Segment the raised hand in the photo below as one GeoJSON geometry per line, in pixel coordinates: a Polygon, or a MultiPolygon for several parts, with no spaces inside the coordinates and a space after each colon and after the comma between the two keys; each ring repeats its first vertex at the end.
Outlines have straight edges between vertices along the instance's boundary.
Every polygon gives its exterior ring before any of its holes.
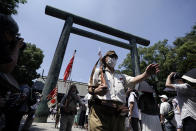
{"type": "Polygon", "coordinates": [[[148,65],[145,71],[148,76],[155,74],[156,74],[160,71],[159,68],[159,64],[151,64],[149,65],[148,65]]]}

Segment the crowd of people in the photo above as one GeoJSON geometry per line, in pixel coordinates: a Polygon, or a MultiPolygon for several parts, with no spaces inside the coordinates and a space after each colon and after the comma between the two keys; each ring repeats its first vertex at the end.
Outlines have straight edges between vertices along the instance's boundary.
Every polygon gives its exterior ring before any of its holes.
{"type": "MultiPolygon", "coordinates": [[[[151,86],[145,79],[150,76],[159,72],[159,64],[151,64],[146,68],[145,72],[140,75],[133,77],[118,73],[114,71],[115,64],[118,57],[114,51],[108,51],[105,55],[101,60],[104,65],[104,75],[105,83],[101,76],[102,72],[102,68],[94,68],[93,73],[90,78],[88,89],[89,94],[86,98],[88,106],[89,111],[86,112],[88,124],[88,130],[91,131],[159,131],[195,131],[196,119],[195,120],[196,110],[196,99],[195,78],[196,70],[195,68],[183,75],[183,76],[178,73],[171,73],[168,77],[165,84],[166,88],[173,88],[173,91],[176,92],[176,96],[169,98],[164,94],[158,96],[155,87],[151,86]]],[[[83,107],[80,105],[81,109],[74,113],[75,115],[75,125],[77,125],[78,114],[80,114],[83,107]]],[[[72,114],[72,123],[70,126],[74,123],[74,117],[72,114]]],[[[81,104],[82,106],[82,100],[77,100],[81,104]]],[[[75,105],[75,111],[77,110],[75,105]]]]}
{"type": "MultiPolygon", "coordinates": [[[[165,94],[159,95],[161,103],[155,99],[157,94],[153,87],[149,83],[145,81],[149,76],[156,75],[159,71],[159,64],[149,64],[143,73],[134,77],[119,73],[115,69],[115,67],[118,57],[115,51],[108,51],[103,57],[99,59],[100,63],[100,68],[93,68],[93,69],[88,86],[88,93],[83,99],[79,96],[77,88],[74,84],[70,85],[67,95],[65,94],[60,103],[55,106],[57,107],[51,110],[53,118],[56,120],[55,126],[58,127],[58,123],[60,124],[59,129],[61,131],[71,131],[73,125],[88,129],[90,131],[169,131],[196,131],[196,67],[183,75],[173,72],[168,75],[165,86],[172,89],[176,92],[176,98],[168,98],[165,94]]],[[[0,131],[15,131],[19,130],[21,120],[24,115],[28,115],[23,127],[21,129],[25,131],[29,129],[34,119],[34,115],[42,96],[39,92],[35,92],[24,80],[19,82],[11,75],[17,63],[19,55],[25,48],[25,44],[22,38],[18,35],[19,30],[17,24],[11,16],[0,14],[0,42],[1,46],[0,51],[0,131]]]]}
{"type": "Polygon", "coordinates": [[[125,130],[130,131],[176,131],[196,131],[196,68],[194,68],[185,74],[181,76],[177,73],[172,72],[167,78],[165,85],[167,88],[171,88],[177,94],[175,98],[170,100],[166,95],[160,95],[160,99],[161,103],[156,99],[158,94],[157,93],[153,86],[149,85],[145,80],[147,78],[152,75],[156,75],[159,71],[159,64],[151,64],[147,66],[145,72],[135,77],[128,76],[115,71],[114,67],[118,58],[117,54],[113,51],[108,51],[100,61],[104,64],[99,68],[92,71],[93,72],[90,79],[88,90],[92,97],[89,101],[90,106],[89,121],[89,131],[121,131],[125,130]],[[102,73],[104,75],[105,83],[102,77],[102,73]]]}

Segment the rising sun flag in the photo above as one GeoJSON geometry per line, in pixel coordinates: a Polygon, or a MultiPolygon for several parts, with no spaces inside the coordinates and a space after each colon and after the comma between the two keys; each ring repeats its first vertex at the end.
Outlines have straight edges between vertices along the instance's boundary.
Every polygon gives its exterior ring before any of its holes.
{"type": "Polygon", "coordinates": [[[76,52],[76,50],[75,50],[73,55],[65,71],[64,76],[64,81],[68,81],[67,80],[70,75],[70,73],[72,69],[74,59],[76,52]]]}
{"type": "Polygon", "coordinates": [[[49,108],[50,108],[57,104],[57,97],[58,91],[58,87],[55,87],[50,93],[47,97],[48,103],[47,103],[49,108]]]}
{"type": "MultiPolygon", "coordinates": [[[[49,108],[50,108],[55,105],[57,104],[57,97],[58,91],[58,87],[55,87],[49,94],[47,97],[48,103],[47,103],[49,108]]],[[[64,74],[64,78],[63,78],[65,82],[66,82],[71,73],[74,59],[76,51],[77,50],[75,50],[73,55],[66,69],[64,74]]]]}

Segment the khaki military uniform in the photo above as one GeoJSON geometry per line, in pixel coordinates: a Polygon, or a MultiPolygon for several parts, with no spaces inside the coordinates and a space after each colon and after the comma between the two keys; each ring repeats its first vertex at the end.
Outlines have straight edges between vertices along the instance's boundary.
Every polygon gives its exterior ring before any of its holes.
{"type": "MultiPolygon", "coordinates": [[[[124,131],[125,129],[125,124],[124,126],[125,120],[125,116],[122,116],[120,113],[110,106],[106,106],[109,105],[117,105],[115,106],[121,105],[125,105],[126,103],[126,98],[125,89],[128,87],[133,87],[136,85],[133,85],[132,81],[134,77],[128,76],[124,74],[120,74],[115,72],[112,74],[106,67],[105,73],[105,77],[106,83],[108,87],[108,93],[107,91],[106,95],[102,96],[97,95],[97,98],[106,104],[93,104],[90,109],[89,122],[89,131],[124,131]]],[[[99,69],[96,69],[94,74],[93,77],[93,85],[98,86],[101,82],[100,73],[99,69]]]]}

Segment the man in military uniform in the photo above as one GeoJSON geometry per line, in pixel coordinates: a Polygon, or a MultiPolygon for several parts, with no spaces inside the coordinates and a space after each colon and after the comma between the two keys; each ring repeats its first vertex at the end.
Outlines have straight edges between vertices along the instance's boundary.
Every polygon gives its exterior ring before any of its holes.
{"type": "Polygon", "coordinates": [[[151,64],[146,68],[145,72],[135,77],[133,77],[123,74],[117,73],[114,68],[118,57],[115,51],[108,51],[105,55],[101,60],[102,64],[103,63],[101,68],[100,69],[96,69],[92,75],[91,74],[90,82],[88,88],[88,92],[93,96],[91,102],[90,112],[89,119],[90,131],[124,131],[125,129],[125,113],[127,113],[129,108],[125,108],[126,100],[126,96],[125,92],[126,88],[130,88],[135,86],[136,84],[145,79],[149,76],[158,72],[159,72],[159,65],[157,64],[151,64]],[[103,82],[103,78],[105,79],[105,83],[103,82]]]}

